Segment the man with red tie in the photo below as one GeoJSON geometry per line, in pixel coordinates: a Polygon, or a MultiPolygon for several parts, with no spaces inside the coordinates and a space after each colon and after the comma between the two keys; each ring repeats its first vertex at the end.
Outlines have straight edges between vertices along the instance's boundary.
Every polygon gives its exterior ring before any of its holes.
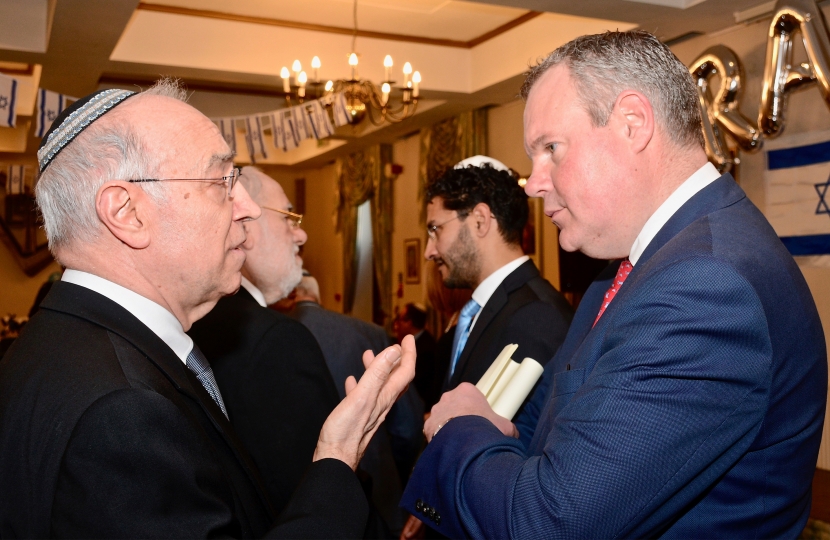
{"type": "Polygon", "coordinates": [[[515,424],[495,414],[475,386],[464,384],[441,397],[424,429],[430,441],[413,473],[401,504],[451,538],[609,538],[613,537],[736,538],[797,537],[809,516],[811,483],[821,437],[827,391],[827,367],[824,337],[813,299],[796,264],[765,219],[729,174],[722,175],[708,162],[704,151],[696,88],[685,66],[656,37],[638,30],[580,37],[554,51],[528,74],[521,94],[526,98],[524,140],[533,168],[525,191],[545,200],[545,213],[559,228],[562,248],[616,261],[588,288],[561,348],[545,369],[543,379],[515,424]]]}

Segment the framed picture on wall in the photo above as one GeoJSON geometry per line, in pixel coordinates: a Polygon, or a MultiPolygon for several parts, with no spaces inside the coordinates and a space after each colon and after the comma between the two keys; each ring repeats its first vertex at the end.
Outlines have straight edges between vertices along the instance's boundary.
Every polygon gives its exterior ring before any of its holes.
{"type": "Polygon", "coordinates": [[[404,239],[404,258],[405,278],[406,284],[419,284],[421,276],[421,256],[420,239],[416,238],[404,239]]]}

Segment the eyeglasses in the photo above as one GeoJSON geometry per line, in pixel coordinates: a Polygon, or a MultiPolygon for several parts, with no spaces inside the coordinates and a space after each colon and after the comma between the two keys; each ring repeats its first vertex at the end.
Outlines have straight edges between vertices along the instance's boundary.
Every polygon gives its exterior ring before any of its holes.
{"type": "Polygon", "coordinates": [[[280,213],[286,216],[286,220],[291,224],[293,229],[299,228],[302,222],[303,214],[299,214],[292,212],[280,209],[262,206],[260,208],[265,209],[280,213]]]}
{"type": "Polygon", "coordinates": [[[234,167],[229,175],[218,178],[201,178],[179,179],[141,179],[127,180],[131,183],[157,182],[180,181],[209,182],[224,182],[227,186],[227,194],[229,198],[232,197],[233,188],[241,175],[241,167],[234,167]]]}
{"type": "Polygon", "coordinates": [[[466,217],[466,214],[462,215],[463,214],[459,214],[454,217],[448,220],[447,220],[440,224],[427,226],[427,234],[430,239],[437,242],[437,230],[453,220],[466,217]]]}

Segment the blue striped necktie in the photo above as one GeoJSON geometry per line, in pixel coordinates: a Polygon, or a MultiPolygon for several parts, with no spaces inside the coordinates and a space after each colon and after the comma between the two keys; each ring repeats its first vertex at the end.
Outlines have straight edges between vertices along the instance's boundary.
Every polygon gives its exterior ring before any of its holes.
{"type": "Polygon", "coordinates": [[[471,299],[465,304],[460,313],[453,342],[453,353],[452,362],[450,368],[450,377],[452,377],[458,360],[464,348],[470,333],[472,321],[480,308],[479,304],[475,300],[471,299]]]}
{"type": "Polygon", "coordinates": [[[192,371],[227,419],[228,415],[214,376],[213,372],[208,362],[196,344],[195,343],[187,358],[186,363],[187,368],[192,371]]]}

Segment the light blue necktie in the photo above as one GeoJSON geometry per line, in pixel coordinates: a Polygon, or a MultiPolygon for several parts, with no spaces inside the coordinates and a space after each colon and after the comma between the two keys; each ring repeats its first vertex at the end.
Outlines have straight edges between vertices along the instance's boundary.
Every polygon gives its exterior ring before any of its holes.
{"type": "Polygon", "coordinates": [[[450,368],[450,377],[452,377],[458,360],[465,346],[470,333],[471,325],[474,318],[480,308],[479,304],[475,300],[471,299],[465,304],[460,313],[453,342],[453,353],[452,362],[450,368]]]}
{"type": "Polygon", "coordinates": [[[187,368],[191,370],[220,409],[227,419],[228,417],[227,412],[219,390],[212,370],[207,360],[195,343],[187,358],[186,363],[187,368]]]}

